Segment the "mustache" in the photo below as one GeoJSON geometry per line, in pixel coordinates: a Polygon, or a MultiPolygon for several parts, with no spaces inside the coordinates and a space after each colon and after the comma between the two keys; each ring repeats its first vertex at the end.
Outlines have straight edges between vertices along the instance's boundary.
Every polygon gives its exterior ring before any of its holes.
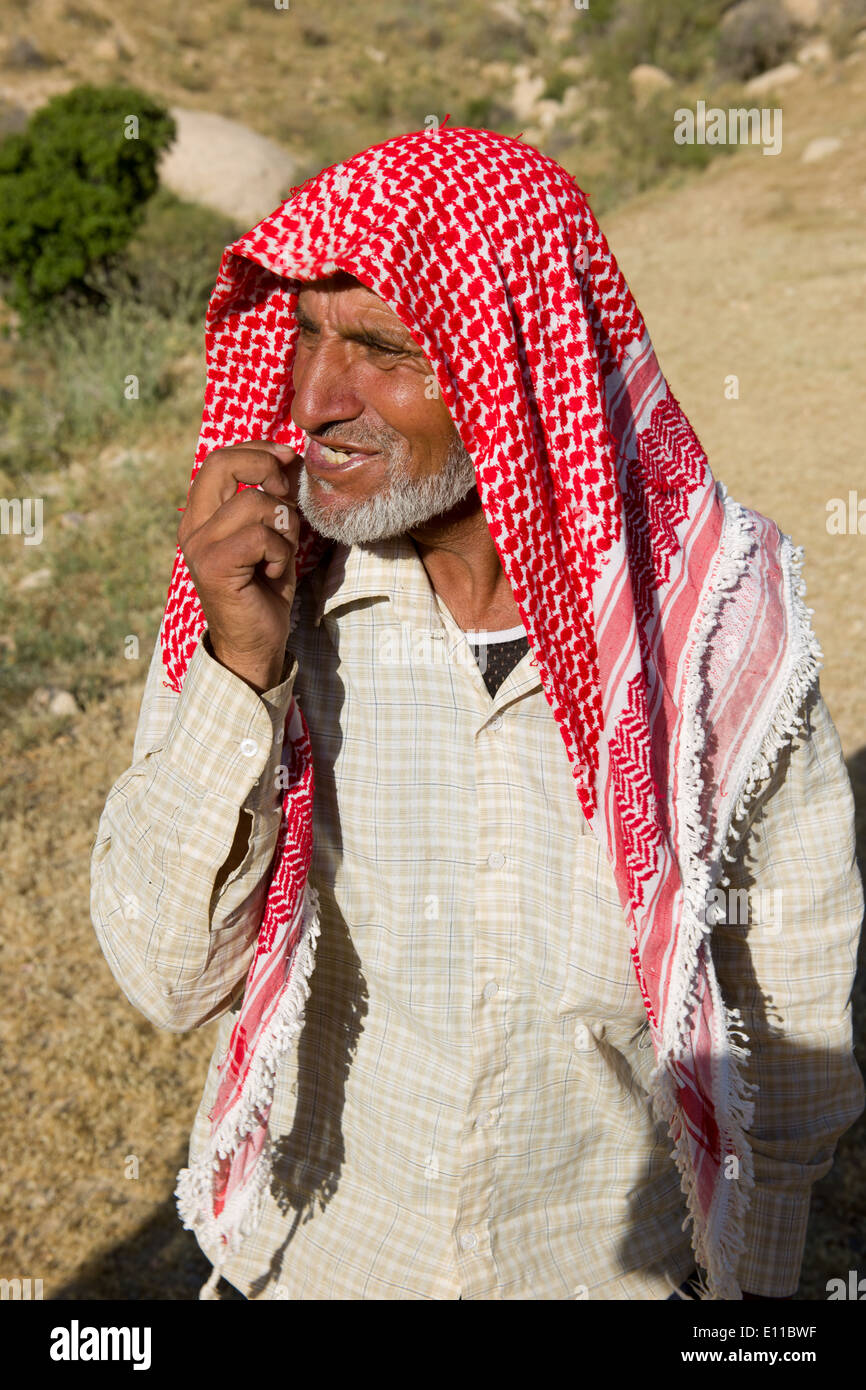
{"type": "Polygon", "coordinates": [[[354,427],[347,429],[338,426],[318,432],[318,438],[328,444],[333,440],[344,445],[363,450],[377,451],[387,453],[395,450],[399,451],[407,448],[407,442],[396,434],[378,435],[366,429],[358,429],[354,427]]]}

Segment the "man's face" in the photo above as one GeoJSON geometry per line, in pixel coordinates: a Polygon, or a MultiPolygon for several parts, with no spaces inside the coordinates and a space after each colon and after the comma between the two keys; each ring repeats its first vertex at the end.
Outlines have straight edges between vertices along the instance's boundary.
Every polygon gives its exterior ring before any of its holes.
{"type": "Polygon", "coordinates": [[[433,368],[400,320],[376,294],[343,272],[301,286],[296,310],[299,328],[293,371],[292,419],[310,438],[299,483],[299,509],[317,532],[346,544],[369,542],[402,534],[453,509],[475,486],[474,466],[439,395],[433,368]],[[321,446],[357,454],[344,470],[329,470],[321,446]]]}

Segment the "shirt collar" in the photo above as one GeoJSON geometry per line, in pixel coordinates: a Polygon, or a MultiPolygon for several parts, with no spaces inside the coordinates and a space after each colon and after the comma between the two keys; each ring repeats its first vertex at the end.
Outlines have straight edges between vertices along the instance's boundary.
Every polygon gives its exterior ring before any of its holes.
{"type": "Polygon", "coordinates": [[[408,535],[371,543],[351,545],[337,544],[329,557],[314,574],[313,624],[318,627],[323,617],[337,609],[362,600],[379,598],[390,600],[399,616],[418,624],[427,621],[439,624],[435,593],[416,549],[408,535]]]}
{"type": "MultiPolygon", "coordinates": [[[[407,534],[381,541],[348,546],[338,543],[311,576],[314,626],[318,627],[325,616],[365,600],[389,600],[396,620],[433,631],[445,627],[457,641],[461,631],[446,606],[436,594],[417,549],[407,534]]],[[[536,666],[524,658],[501,686],[497,696],[509,700],[542,686],[536,666]]]]}

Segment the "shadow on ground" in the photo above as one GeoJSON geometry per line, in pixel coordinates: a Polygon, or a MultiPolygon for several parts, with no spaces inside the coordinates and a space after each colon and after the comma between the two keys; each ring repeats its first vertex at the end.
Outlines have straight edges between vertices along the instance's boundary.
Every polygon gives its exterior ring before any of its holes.
{"type": "MultiPolygon", "coordinates": [[[[97,1253],[80,1268],[74,1277],[53,1294],[51,1301],[165,1300],[170,1301],[198,1300],[200,1289],[212,1272],[211,1265],[201,1251],[193,1235],[181,1226],[173,1196],[169,1195],[155,1216],[141,1226],[131,1238],[120,1244],[97,1253]]],[[[219,1287],[221,1301],[246,1301],[241,1293],[222,1280],[219,1287]]],[[[185,1151],[177,1156],[175,1165],[178,1169],[188,1159],[185,1151]]]]}

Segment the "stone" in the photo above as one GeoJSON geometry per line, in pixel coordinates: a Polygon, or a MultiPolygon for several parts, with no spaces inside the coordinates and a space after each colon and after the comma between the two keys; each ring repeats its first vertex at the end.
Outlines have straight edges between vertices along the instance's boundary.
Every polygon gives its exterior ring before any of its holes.
{"type": "Polygon", "coordinates": [[[177,123],[177,140],[160,159],[159,174],[162,184],[179,197],[202,204],[232,218],[243,227],[250,227],[274,210],[297,178],[298,161],[279,144],[239,123],[214,113],[173,107],[171,113],[177,123]]]}
{"type": "Polygon", "coordinates": [[[639,101],[673,85],[673,80],[663,69],[651,64],[639,64],[630,71],[628,80],[635,97],[639,101]]]}
{"type": "Polygon", "coordinates": [[[550,130],[560,115],[563,109],[559,102],[551,99],[542,99],[537,102],[533,112],[533,117],[542,132],[546,132],[550,130]]]}
{"type": "Polygon", "coordinates": [[[24,37],[18,37],[11,40],[6,51],[5,64],[9,68],[41,69],[51,66],[53,61],[44,54],[31,39],[24,37]]]}
{"type": "Polygon", "coordinates": [[[805,44],[799,49],[796,55],[797,62],[804,65],[813,64],[821,64],[830,62],[832,58],[832,52],[829,42],[821,37],[816,37],[805,44]]]}
{"type": "Polygon", "coordinates": [[[114,34],[108,34],[98,39],[91,49],[92,56],[102,62],[115,62],[121,59],[127,59],[130,55],[121,40],[114,34]]]}
{"type": "Polygon", "coordinates": [[[745,91],[751,95],[762,95],[797,80],[803,73],[802,67],[798,63],[787,62],[758,75],[749,80],[745,85],[745,91]]]}
{"type": "Polygon", "coordinates": [[[789,17],[797,23],[807,28],[813,27],[819,24],[822,14],[822,10],[825,0],[782,0],[782,8],[789,17]]]}
{"type": "Polygon", "coordinates": [[[561,69],[573,76],[581,76],[586,72],[588,65],[588,60],[585,56],[575,55],[569,55],[562,59],[559,65],[561,69]]]}
{"type": "Polygon", "coordinates": [[[34,709],[45,711],[55,716],[64,717],[81,713],[80,708],[73,694],[67,690],[51,686],[39,686],[33,693],[30,699],[30,704],[34,709]]]}
{"type": "Polygon", "coordinates": [[[513,72],[514,84],[509,103],[517,121],[522,121],[534,117],[536,105],[546,85],[545,77],[532,75],[527,65],[519,64],[514,67],[513,72]]]}
{"type": "Polygon", "coordinates": [[[842,141],[835,137],[821,137],[811,140],[804,150],[801,159],[805,164],[816,162],[834,153],[841,148],[842,141]]]}
{"type": "Polygon", "coordinates": [[[73,694],[66,690],[60,690],[53,692],[48,704],[48,710],[50,714],[60,717],[66,717],[78,714],[80,710],[73,694]]]}
{"type": "Polygon", "coordinates": [[[50,582],[53,576],[53,572],[50,567],[43,567],[33,571],[26,575],[17,583],[16,588],[17,592],[26,592],[40,588],[50,582]]]}

